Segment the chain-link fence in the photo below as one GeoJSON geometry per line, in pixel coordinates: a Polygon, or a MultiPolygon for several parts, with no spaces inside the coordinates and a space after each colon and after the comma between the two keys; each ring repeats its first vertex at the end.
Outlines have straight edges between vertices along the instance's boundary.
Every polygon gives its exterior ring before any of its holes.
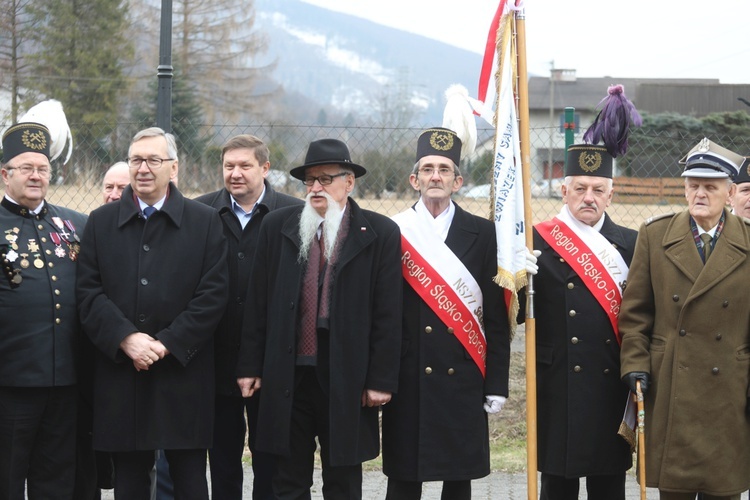
{"type": "MultiPolygon", "coordinates": [[[[417,138],[421,132],[421,128],[345,127],[265,124],[192,126],[181,122],[175,125],[179,155],[179,187],[187,197],[193,197],[220,188],[223,184],[220,162],[221,144],[234,135],[248,133],[261,137],[270,148],[272,168],[268,178],[276,190],[299,196],[304,196],[304,185],[287,174],[292,167],[302,164],[310,141],[326,137],[339,138],[348,144],[354,161],[366,167],[369,174],[357,180],[354,198],[365,207],[389,215],[399,212],[416,201],[417,196],[407,182],[414,163],[417,138]]],[[[631,135],[629,153],[616,161],[615,193],[613,205],[608,211],[618,223],[636,228],[647,218],[661,213],[683,210],[684,204],[680,160],[702,137],[688,132],[666,132],[651,136],[637,131],[631,135]]],[[[73,125],[75,143],[71,160],[65,165],[56,162],[47,200],[84,212],[88,212],[101,204],[101,183],[103,174],[112,163],[125,159],[130,139],[143,125],[134,123],[118,123],[84,127],[73,125]]],[[[556,214],[561,207],[560,188],[564,162],[564,146],[560,144],[561,137],[550,138],[558,131],[547,128],[530,129],[533,222],[545,220],[556,214]]],[[[489,216],[493,128],[478,129],[477,152],[469,158],[462,160],[463,187],[454,198],[465,209],[482,216],[489,216]]],[[[711,140],[741,154],[750,154],[750,141],[722,135],[711,140]]]]}

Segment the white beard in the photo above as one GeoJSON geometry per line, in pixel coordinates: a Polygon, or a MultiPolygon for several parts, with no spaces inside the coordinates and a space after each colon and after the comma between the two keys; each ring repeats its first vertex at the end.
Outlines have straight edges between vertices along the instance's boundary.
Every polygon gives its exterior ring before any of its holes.
{"type": "MultiPolygon", "coordinates": [[[[309,193],[306,197],[306,202],[300,217],[299,229],[300,247],[298,258],[298,262],[306,262],[309,256],[311,244],[317,241],[317,232],[319,224],[319,213],[309,204],[313,193],[309,193]]],[[[335,246],[342,219],[342,210],[338,203],[326,192],[321,192],[318,196],[324,196],[328,201],[327,207],[324,219],[325,223],[323,227],[325,232],[324,238],[325,248],[325,257],[328,261],[333,253],[335,246]]]]}

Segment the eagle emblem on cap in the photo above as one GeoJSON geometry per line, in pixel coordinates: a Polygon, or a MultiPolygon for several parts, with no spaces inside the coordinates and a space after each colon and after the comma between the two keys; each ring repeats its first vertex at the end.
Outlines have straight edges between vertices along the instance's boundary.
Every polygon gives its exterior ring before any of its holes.
{"type": "Polygon", "coordinates": [[[601,153],[597,152],[587,152],[583,151],[579,157],[579,165],[583,171],[588,172],[593,172],[599,169],[602,163],[602,158],[601,153]]]}
{"type": "Polygon", "coordinates": [[[435,150],[442,151],[448,151],[453,148],[454,140],[452,135],[448,133],[441,131],[434,131],[430,137],[430,144],[435,150]]]}
{"type": "Polygon", "coordinates": [[[36,132],[32,132],[28,129],[23,131],[22,138],[21,138],[23,145],[30,149],[40,151],[44,150],[47,147],[45,135],[42,131],[36,132]]]}

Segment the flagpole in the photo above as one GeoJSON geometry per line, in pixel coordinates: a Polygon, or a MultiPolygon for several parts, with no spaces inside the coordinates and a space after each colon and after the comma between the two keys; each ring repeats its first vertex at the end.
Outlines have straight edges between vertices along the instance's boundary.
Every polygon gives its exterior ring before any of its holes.
{"type": "MultiPolygon", "coordinates": [[[[519,10],[515,14],[518,79],[518,108],[520,145],[522,168],[522,180],[524,187],[524,210],[526,247],[533,250],[533,222],[531,202],[529,111],[528,80],[526,52],[525,10],[519,10]]],[[[536,334],[535,330],[533,276],[528,274],[527,297],[527,310],[525,320],[526,373],[527,437],[527,491],[529,500],[537,500],[538,483],[537,478],[537,394],[536,371],[536,334]]]]}

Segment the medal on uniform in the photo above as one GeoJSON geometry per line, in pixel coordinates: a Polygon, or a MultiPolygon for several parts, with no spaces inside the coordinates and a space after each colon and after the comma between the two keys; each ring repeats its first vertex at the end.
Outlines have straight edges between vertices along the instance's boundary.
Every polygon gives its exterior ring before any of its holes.
{"type": "Polygon", "coordinates": [[[39,247],[35,240],[36,239],[29,239],[28,246],[28,250],[33,253],[35,253],[39,251],[39,247]]]}
{"type": "Polygon", "coordinates": [[[27,268],[31,265],[30,264],[27,258],[29,254],[27,253],[22,253],[19,255],[23,258],[22,259],[20,262],[21,267],[23,268],[27,268]]]}
{"type": "MultiPolygon", "coordinates": [[[[77,233],[73,224],[70,220],[64,220],[64,225],[71,231],[73,238],[76,242],[80,242],[80,239],[77,233]]],[[[71,241],[67,238],[67,236],[71,236],[66,233],[61,233],[63,237],[65,237],[67,241],[71,241]]],[[[78,253],[79,249],[78,250],[77,248],[76,253],[78,253]]]]}
{"type": "Polygon", "coordinates": [[[68,251],[71,260],[73,261],[77,261],[77,256],[80,251],[80,245],[77,243],[68,243],[69,249],[69,253],[68,251]]]}
{"type": "Polygon", "coordinates": [[[22,277],[20,273],[20,269],[13,269],[13,273],[14,273],[13,277],[11,278],[11,282],[16,285],[20,285],[22,281],[22,277]]]}
{"type": "Polygon", "coordinates": [[[5,233],[6,233],[5,238],[13,249],[17,250],[18,248],[17,241],[18,235],[13,233],[18,233],[18,228],[12,228],[14,229],[6,230],[5,233]]]}
{"type": "Polygon", "coordinates": [[[11,249],[11,250],[7,252],[5,256],[8,261],[10,262],[14,262],[17,260],[18,256],[17,252],[15,250],[11,249]]]}
{"type": "Polygon", "coordinates": [[[66,255],[66,253],[62,246],[61,235],[55,232],[50,232],[50,236],[52,240],[55,245],[55,255],[59,258],[64,258],[66,255]]]}
{"type": "Polygon", "coordinates": [[[44,263],[42,259],[41,258],[40,254],[36,254],[35,257],[33,264],[35,268],[40,269],[44,268],[44,263]]]}

